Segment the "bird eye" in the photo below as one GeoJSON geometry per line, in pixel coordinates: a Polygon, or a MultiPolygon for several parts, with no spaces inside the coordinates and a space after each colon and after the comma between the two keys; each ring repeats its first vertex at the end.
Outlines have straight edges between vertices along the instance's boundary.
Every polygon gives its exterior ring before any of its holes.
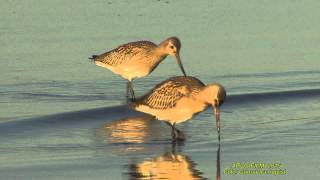
{"type": "Polygon", "coordinates": [[[170,48],[173,49],[174,49],[174,46],[171,45],[170,48]]]}

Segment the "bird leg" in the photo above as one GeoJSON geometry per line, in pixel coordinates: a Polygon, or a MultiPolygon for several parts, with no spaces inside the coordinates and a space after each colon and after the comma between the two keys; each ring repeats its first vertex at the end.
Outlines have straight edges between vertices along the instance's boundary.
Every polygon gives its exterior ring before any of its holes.
{"type": "Polygon", "coordinates": [[[129,81],[129,88],[131,96],[131,100],[134,101],[135,100],[135,96],[133,88],[132,81],[129,81]]]}
{"type": "Polygon", "coordinates": [[[171,122],[166,122],[166,124],[167,124],[171,127],[171,131],[172,141],[183,141],[185,140],[185,136],[184,133],[175,127],[175,123],[173,124],[169,123],[171,122]]]}
{"type": "Polygon", "coordinates": [[[126,97],[128,101],[129,97],[129,95],[130,91],[129,93],[130,89],[129,91],[130,81],[127,82],[126,91],[126,97]]]}
{"type": "Polygon", "coordinates": [[[174,141],[176,141],[177,136],[174,125],[170,124],[172,129],[171,134],[173,142],[174,141]]]}
{"type": "Polygon", "coordinates": [[[175,129],[177,133],[177,140],[184,141],[185,140],[185,136],[183,132],[180,130],[176,128],[175,129]]]}
{"type": "Polygon", "coordinates": [[[165,123],[171,127],[171,131],[172,141],[175,141],[176,139],[176,134],[174,125],[173,125],[169,122],[165,121],[165,123]]]}
{"type": "Polygon", "coordinates": [[[131,101],[134,101],[135,99],[135,95],[133,90],[133,86],[131,81],[129,81],[127,82],[126,97],[128,101],[131,95],[131,101]]]}

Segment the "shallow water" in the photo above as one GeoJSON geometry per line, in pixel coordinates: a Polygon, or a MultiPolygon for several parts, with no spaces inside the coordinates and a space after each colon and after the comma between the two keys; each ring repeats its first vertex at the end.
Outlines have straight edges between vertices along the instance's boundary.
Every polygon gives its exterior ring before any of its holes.
{"type": "MultiPolygon", "coordinates": [[[[216,179],[218,144],[214,120],[209,110],[201,113],[192,120],[178,126],[186,133],[187,141],[173,146],[170,140],[170,128],[164,124],[144,115],[128,110],[124,105],[125,81],[108,71],[93,64],[87,59],[90,55],[100,53],[126,42],[144,39],[158,42],[172,35],[178,36],[182,42],[181,57],[188,75],[196,76],[205,83],[218,82],[226,87],[229,96],[222,109],[222,136],[220,156],[221,179],[319,179],[319,153],[320,87],[319,54],[320,26],[318,22],[320,15],[318,1],[295,1],[289,0],[277,1],[165,1],[161,0],[147,1],[92,1],[88,2],[68,1],[30,1],[3,0],[0,9],[0,56],[0,174],[2,179],[147,179],[152,175],[153,179],[216,179]],[[277,170],[286,170],[284,175],[240,174],[241,167],[237,174],[231,174],[232,163],[281,163],[277,170]]],[[[168,57],[150,76],[134,81],[134,88],[140,96],[165,78],[182,74],[172,57],[168,57]]]]}
{"type": "MultiPolygon", "coordinates": [[[[184,179],[215,179],[217,172],[217,156],[218,144],[214,121],[210,111],[206,111],[197,116],[191,121],[178,126],[186,135],[187,141],[172,145],[170,138],[170,128],[165,124],[145,115],[131,111],[124,106],[118,106],[65,113],[15,121],[4,122],[0,124],[1,140],[1,160],[0,169],[2,176],[6,179],[44,179],[65,179],[147,179],[151,176],[155,179],[176,179],[180,177],[184,179]]],[[[316,173],[308,174],[308,170],[315,173],[319,166],[316,156],[319,151],[319,136],[318,132],[320,115],[317,111],[319,104],[316,99],[320,97],[320,90],[316,90],[313,94],[303,98],[303,104],[296,105],[296,102],[301,101],[300,94],[307,94],[303,91],[298,93],[287,92],[282,94],[283,100],[269,94],[239,95],[229,97],[229,102],[224,105],[221,151],[220,153],[221,179],[298,179],[305,178],[314,179],[319,175],[316,173]],[[286,171],[286,175],[231,175],[224,172],[237,162],[248,163],[281,163],[281,170],[286,171]],[[246,108],[234,108],[238,106],[246,108]],[[262,112],[273,112],[268,114],[262,112]]]]}

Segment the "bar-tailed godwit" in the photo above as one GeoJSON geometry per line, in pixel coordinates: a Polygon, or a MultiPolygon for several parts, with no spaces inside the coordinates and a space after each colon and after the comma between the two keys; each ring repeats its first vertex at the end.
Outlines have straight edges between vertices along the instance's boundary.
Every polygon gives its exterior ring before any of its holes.
{"type": "Polygon", "coordinates": [[[146,41],[140,41],[132,42],[118,46],[118,47],[112,50],[99,55],[94,55],[89,59],[93,59],[94,63],[99,66],[106,68],[128,80],[127,87],[127,98],[130,92],[132,99],[134,99],[134,93],[132,85],[132,81],[136,78],[144,77],[151,73],[159,64],[163,60],[169,55],[174,56],[184,76],[186,76],[179,54],[181,46],[180,40],[176,37],[170,37],[162,42],[158,45],[152,42],[146,41]]]}
{"type": "Polygon", "coordinates": [[[226,92],[224,87],[219,84],[214,84],[206,85],[196,78],[189,76],[186,77],[182,76],[178,76],[167,79],[156,86],[148,93],[130,104],[133,109],[155,116],[158,120],[165,121],[172,129],[172,139],[174,140],[184,139],[182,132],[175,127],[176,124],[189,120],[196,114],[206,109],[207,107],[212,106],[214,115],[215,115],[219,142],[220,140],[220,108],[226,97],[226,92]]]}

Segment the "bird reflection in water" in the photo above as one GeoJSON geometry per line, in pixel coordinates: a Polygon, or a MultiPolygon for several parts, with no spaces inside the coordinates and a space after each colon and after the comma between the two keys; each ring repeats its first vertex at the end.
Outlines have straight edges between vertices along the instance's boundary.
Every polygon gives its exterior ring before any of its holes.
{"type": "MultiPolygon", "coordinates": [[[[140,180],[145,180],[149,179],[156,180],[160,179],[175,180],[202,180],[207,179],[202,172],[196,169],[197,162],[196,164],[190,157],[180,153],[173,152],[169,153],[169,152],[154,158],[149,159],[139,163],[129,165],[129,174],[128,172],[129,178],[127,179],[140,180]]],[[[216,169],[216,180],[221,180],[220,159],[220,143],[217,150],[216,169]]]]}
{"type": "Polygon", "coordinates": [[[142,180],[150,179],[154,180],[158,179],[179,180],[177,179],[190,180],[197,180],[208,179],[203,177],[203,173],[196,169],[196,163],[192,161],[190,157],[187,156],[180,153],[169,152],[154,158],[149,159],[139,163],[129,165],[129,179],[142,180]]]}
{"type": "Polygon", "coordinates": [[[117,120],[107,123],[101,127],[96,130],[96,137],[102,142],[109,144],[115,144],[122,145],[121,147],[117,146],[118,151],[124,152],[133,151],[143,150],[145,145],[141,144],[149,140],[152,136],[152,135],[158,133],[151,128],[155,125],[158,124],[152,116],[146,115],[138,115],[140,116],[130,117],[126,118],[117,120]]]}
{"type": "Polygon", "coordinates": [[[103,132],[107,133],[106,136],[111,138],[108,139],[112,142],[120,142],[139,143],[143,143],[147,137],[149,133],[148,130],[149,130],[148,125],[153,118],[150,116],[145,115],[147,116],[141,116],[123,119],[107,124],[104,126],[104,130],[103,132]]]}
{"type": "MultiPolygon", "coordinates": [[[[154,180],[161,179],[176,180],[180,179],[187,180],[200,180],[207,179],[202,172],[196,169],[197,163],[192,160],[191,157],[181,153],[181,150],[175,151],[179,148],[184,145],[177,142],[163,144],[153,143],[149,144],[155,136],[161,136],[162,129],[160,121],[155,121],[153,117],[148,115],[142,115],[134,117],[131,117],[114,121],[106,124],[97,130],[97,137],[101,137],[103,141],[108,143],[108,152],[110,152],[110,144],[119,144],[122,146],[116,146],[116,151],[125,151],[126,153],[131,152],[141,152],[148,148],[148,152],[159,153],[160,155],[149,158],[145,158],[141,161],[134,159],[125,166],[127,172],[123,174],[128,178],[126,179],[143,180],[150,179],[154,180]],[[150,146],[156,146],[150,149],[150,146]],[[164,148],[160,147],[167,146],[164,148]]],[[[220,143],[217,150],[216,169],[216,180],[221,180],[220,169],[220,143]]],[[[165,137],[166,133],[162,136],[165,137]]]]}
{"type": "Polygon", "coordinates": [[[221,180],[221,175],[220,160],[220,143],[219,141],[217,152],[216,167],[216,180],[221,180]]]}

